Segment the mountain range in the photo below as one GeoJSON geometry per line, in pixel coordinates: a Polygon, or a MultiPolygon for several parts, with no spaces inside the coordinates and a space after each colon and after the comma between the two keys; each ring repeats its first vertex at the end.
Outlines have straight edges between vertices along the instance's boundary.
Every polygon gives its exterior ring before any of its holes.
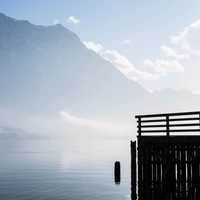
{"type": "MultiPolygon", "coordinates": [[[[61,111],[66,111],[72,113],[77,114],[83,118],[90,118],[95,119],[99,118],[120,119],[129,120],[133,113],[167,111],[183,110],[198,109],[200,105],[200,99],[199,95],[194,95],[190,92],[182,91],[175,91],[171,89],[153,93],[150,93],[138,83],[128,79],[110,63],[102,58],[94,52],[86,48],[77,35],[65,27],[61,25],[44,26],[32,24],[25,20],[19,20],[9,17],[4,14],[0,14],[0,110],[5,111],[1,113],[11,113],[6,117],[11,121],[5,125],[5,118],[2,114],[0,118],[0,125],[6,126],[14,120],[13,113],[24,116],[29,115],[50,116],[61,111]]],[[[19,128],[23,128],[21,123],[19,128]]]]}

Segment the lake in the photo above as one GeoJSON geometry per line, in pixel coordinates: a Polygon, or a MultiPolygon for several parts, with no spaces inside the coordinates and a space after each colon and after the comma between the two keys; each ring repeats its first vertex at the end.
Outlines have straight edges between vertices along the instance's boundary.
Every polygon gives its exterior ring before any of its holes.
{"type": "Polygon", "coordinates": [[[125,140],[92,142],[84,147],[81,143],[77,144],[69,145],[67,141],[41,140],[0,140],[0,199],[5,200],[80,200],[112,200],[126,200],[130,199],[130,181],[129,156],[129,142],[125,140]],[[113,165],[115,160],[120,160],[122,167],[122,179],[120,185],[115,185],[113,174],[113,165]]]}

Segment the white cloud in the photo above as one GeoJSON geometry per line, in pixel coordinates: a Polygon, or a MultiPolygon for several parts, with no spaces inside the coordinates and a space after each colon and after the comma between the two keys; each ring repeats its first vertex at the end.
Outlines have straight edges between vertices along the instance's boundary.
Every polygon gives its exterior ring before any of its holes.
{"type": "Polygon", "coordinates": [[[200,42],[199,38],[200,30],[200,20],[197,20],[184,28],[183,31],[180,32],[170,37],[170,44],[169,46],[165,45],[160,46],[161,52],[161,54],[155,59],[147,59],[144,61],[144,65],[150,67],[152,70],[161,75],[166,75],[167,73],[178,72],[184,72],[185,70],[183,66],[184,65],[185,65],[187,60],[188,63],[192,61],[192,56],[196,56],[200,57],[200,42]]]}
{"type": "MultiPolygon", "coordinates": [[[[157,87],[161,88],[170,85],[176,85],[175,87],[179,88],[183,87],[193,91],[199,91],[199,79],[198,75],[200,72],[199,64],[200,66],[200,37],[199,39],[200,31],[200,18],[187,26],[180,32],[171,36],[168,44],[164,44],[160,46],[160,51],[158,55],[149,59],[148,58],[144,59],[144,60],[140,66],[136,66],[127,57],[116,50],[110,49],[105,48],[103,45],[92,42],[83,42],[87,47],[97,53],[103,58],[111,63],[129,79],[134,80],[138,80],[147,88],[156,89],[157,87]],[[150,82],[150,80],[157,80],[154,82],[150,82]],[[165,78],[161,77],[165,76],[165,78]]],[[[124,40],[119,44],[129,44],[129,41],[124,40]]]]}
{"type": "Polygon", "coordinates": [[[148,59],[144,61],[144,65],[149,67],[153,69],[157,74],[162,75],[166,75],[167,73],[176,72],[184,72],[184,67],[176,60],[167,60],[157,59],[154,61],[153,61],[149,59],[148,59]]]}
{"type": "Polygon", "coordinates": [[[94,120],[87,119],[75,116],[67,112],[63,111],[61,111],[60,114],[63,118],[64,119],[68,122],[74,125],[89,127],[94,128],[98,128],[102,126],[103,125],[99,123],[94,120]]]}
{"type": "MultiPolygon", "coordinates": [[[[187,26],[180,32],[170,37],[170,43],[167,45],[162,45],[160,48],[160,53],[157,57],[149,59],[145,59],[142,64],[140,69],[135,66],[126,56],[115,50],[109,49],[104,48],[101,44],[97,44],[93,42],[84,42],[86,47],[98,53],[101,57],[110,62],[129,79],[136,80],[146,81],[151,80],[156,80],[164,76],[169,75],[172,73],[182,73],[186,71],[188,72],[188,67],[198,68],[197,67],[200,63],[199,58],[200,60],[200,41],[199,37],[200,33],[200,20],[196,20],[188,26],[187,26]]],[[[129,41],[124,41],[124,43],[129,43],[129,41]]],[[[187,76],[190,74],[186,74],[183,76],[187,76]]]]}
{"type": "Polygon", "coordinates": [[[88,49],[92,50],[97,53],[99,53],[104,50],[103,46],[101,44],[92,42],[93,41],[87,41],[89,42],[84,41],[83,43],[88,49]]]}
{"type": "MultiPolygon", "coordinates": [[[[161,76],[158,82],[160,88],[165,87],[169,85],[172,85],[179,89],[181,88],[185,88],[192,91],[199,91],[199,79],[198,75],[200,72],[199,64],[200,66],[200,37],[199,39],[200,31],[200,20],[197,20],[189,25],[183,28],[183,30],[178,33],[171,36],[169,44],[160,46],[160,53],[157,57],[145,60],[144,63],[145,69],[148,70],[149,69],[152,73],[154,72],[161,76]],[[170,75],[173,73],[177,73],[172,76],[170,75]],[[165,76],[165,78],[161,79],[162,76],[165,76]]],[[[150,84],[154,88],[158,87],[157,84],[148,82],[145,83],[148,88],[150,84]]]]}
{"type": "Polygon", "coordinates": [[[176,45],[181,44],[181,47],[184,49],[188,49],[188,44],[186,40],[185,41],[186,36],[188,33],[188,28],[185,28],[184,31],[181,32],[177,34],[170,37],[170,39],[171,43],[176,45]]]}
{"type": "Polygon", "coordinates": [[[74,16],[69,16],[67,20],[67,23],[78,24],[80,23],[80,19],[74,16]]]}
{"type": "Polygon", "coordinates": [[[131,61],[125,56],[120,53],[116,50],[112,50],[104,48],[101,44],[90,41],[88,42],[84,41],[83,44],[89,49],[95,52],[101,56],[101,57],[109,62],[114,66],[121,72],[129,79],[133,80],[148,79],[153,79],[157,77],[153,76],[155,75],[148,72],[142,71],[137,69],[131,61]]]}
{"type": "Polygon", "coordinates": [[[161,56],[153,60],[152,59],[148,59],[144,60],[143,67],[146,68],[146,71],[137,69],[131,61],[125,56],[120,53],[116,50],[112,50],[104,48],[100,43],[96,43],[91,41],[88,42],[84,41],[84,45],[89,49],[95,52],[101,56],[101,57],[109,62],[118,69],[121,73],[125,75],[128,79],[136,81],[155,80],[159,79],[162,76],[166,75],[170,73],[177,73],[184,72],[184,68],[182,64],[181,64],[179,60],[189,59],[189,55],[179,53],[174,49],[165,45],[161,46],[161,52],[162,52],[161,56]]]}
{"type": "Polygon", "coordinates": [[[113,50],[105,50],[105,53],[104,51],[102,57],[111,63],[120,71],[129,79],[136,81],[141,80],[151,80],[157,78],[157,77],[153,75],[155,74],[151,74],[151,73],[139,70],[128,60],[128,58],[118,52],[119,51],[113,50]]]}
{"type": "Polygon", "coordinates": [[[163,45],[162,47],[161,45],[161,50],[164,56],[168,58],[179,59],[177,60],[181,59],[180,60],[184,59],[188,59],[189,57],[189,55],[185,54],[178,54],[175,49],[172,48],[168,46],[163,45]]]}
{"type": "Polygon", "coordinates": [[[195,21],[189,26],[192,28],[196,29],[200,29],[200,19],[199,19],[195,21]]]}
{"type": "Polygon", "coordinates": [[[124,56],[119,53],[118,51],[114,50],[105,50],[102,54],[103,58],[110,62],[115,66],[121,71],[125,73],[126,72],[132,71],[134,67],[132,63],[124,56]]]}
{"type": "Polygon", "coordinates": [[[191,56],[200,56],[200,44],[199,40],[200,28],[200,20],[196,20],[191,24],[190,25],[185,27],[182,31],[175,35],[170,38],[172,44],[174,44],[176,48],[185,52],[191,56]]]}
{"type": "Polygon", "coordinates": [[[61,22],[57,19],[54,19],[53,21],[53,25],[56,25],[60,23],[61,22]]]}
{"type": "Polygon", "coordinates": [[[124,40],[120,43],[123,45],[129,45],[133,42],[131,40],[127,39],[125,40],[124,40]]]}
{"type": "Polygon", "coordinates": [[[61,111],[60,114],[60,115],[64,121],[65,120],[66,122],[75,126],[88,128],[100,130],[112,131],[116,132],[117,131],[122,131],[130,129],[130,126],[128,124],[118,123],[120,122],[115,122],[101,121],[92,119],[88,119],[74,115],[71,114],[65,111],[61,111]]]}

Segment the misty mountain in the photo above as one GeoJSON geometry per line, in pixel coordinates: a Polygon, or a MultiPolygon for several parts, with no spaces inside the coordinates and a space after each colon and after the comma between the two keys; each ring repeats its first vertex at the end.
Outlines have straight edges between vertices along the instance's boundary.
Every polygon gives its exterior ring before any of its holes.
{"type": "Polygon", "coordinates": [[[0,87],[1,95],[0,102],[1,106],[22,110],[27,110],[37,112],[44,112],[57,111],[65,109],[82,113],[102,113],[109,112],[114,114],[130,110],[130,103],[136,107],[143,97],[148,96],[148,93],[137,83],[129,80],[120,73],[116,68],[96,54],[86,48],[75,34],[61,25],[47,26],[36,26],[24,20],[17,20],[0,14],[0,87]]]}
{"type": "MultiPolygon", "coordinates": [[[[8,139],[20,140],[31,139],[43,139],[40,134],[35,133],[31,133],[26,130],[24,130],[19,128],[15,128],[3,126],[1,127],[0,128],[0,138],[1,140],[8,139]]],[[[47,138],[46,136],[45,139],[47,138]]]]}
{"type": "MultiPolygon", "coordinates": [[[[164,90],[153,93],[147,92],[141,85],[136,82],[129,80],[110,63],[92,51],[87,49],[80,40],[76,34],[61,25],[44,26],[34,25],[25,20],[17,20],[0,13],[0,109],[1,113],[0,120],[0,125],[10,127],[9,121],[14,122],[20,119],[21,123],[19,127],[23,129],[26,123],[27,116],[38,115],[51,116],[63,110],[69,112],[77,114],[84,118],[118,118],[128,122],[132,116],[133,120],[133,113],[166,112],[194,110],[198,110],[200,103],[200,99],[199,95],[194,95],[190,92],[169,90],[164,90]]],[[[42,121],[44,117],[33,116],[39,126],[45,124],[46,128],[55,123],[54,118],[42,121]]],[[[14,131],[5,131],[16,137],[14,131]]],[[[19,126],[14,123],[14,126],[19,126]]]]}

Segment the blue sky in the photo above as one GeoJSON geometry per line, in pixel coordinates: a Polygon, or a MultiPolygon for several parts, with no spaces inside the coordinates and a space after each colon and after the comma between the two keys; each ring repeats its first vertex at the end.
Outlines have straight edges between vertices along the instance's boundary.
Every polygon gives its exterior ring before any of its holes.
{"type": "MultiPolygon", "coordinates": [[[[127,59],[139,72],[136,73],[157,71],[154,73],[161,73],[159,68],[174,65],[175,73],[167,73],[163,76],[156,77],[155,80],[149,80],[153,78],[132,78],[136,79],[148,89],[153,90],[158,89],[175,87],[177,89],[188,89],[196,92],[200,91],[190,79],[195,79],[195,73],[189,77],[184,65],[191,65],[192,60],[183,61],[179,55],[186,54],[180,48],[180,43],[178,48],[172,47],[170,39],[186,29],[193,23],[200,19],[200,1],[196,0],[153,0],[149,1],[139,0],[53,0],[0,0],[0,11],[10,16],[20,19],[26,19],[35,24],[40,24],[49,25],[54,23],[55,21],[61,23],[76,33],[82,41],[88,42],[92,42],[96,45],[100,45],[105,49],[99,54],[103,57],[106,51],[113,55],[115,51],[115,57],[120,55],[127,59]],[[168,52],[172,50],[178,57],[169,60],[161,58],[162,51],[168,52]],[[79,22],[75,23],[70,23],[68,17],[72,16],[79,22]],[[155,70],[151,65],[158,66],[155,70]],[[176,69],[180,71],[178,75],[176,69]],[[185,69],[183,71],[181,67],[185,69]]],[[[196,61],[193,71],[197,72],[195,66],[200,63],[196,61]]],[[[144,77],[149,77],[147,73],[144,77]]]]}

